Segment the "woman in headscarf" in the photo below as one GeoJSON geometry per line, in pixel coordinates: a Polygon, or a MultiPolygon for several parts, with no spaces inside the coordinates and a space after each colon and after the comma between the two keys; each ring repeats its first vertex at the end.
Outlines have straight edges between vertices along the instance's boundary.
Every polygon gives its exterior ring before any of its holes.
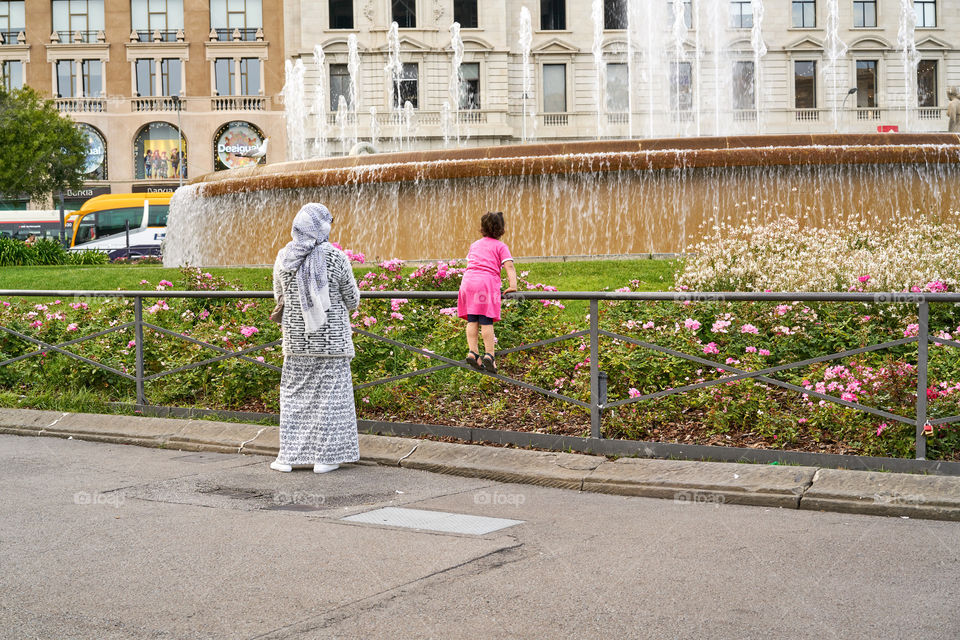
{"type": "Polygon", "coordinates": [[[310,203],[303,206],[294,219],[291,240],[278,254],[273,271],[274,298],[283,293],[284,307],[282,322],[284,360],[280,390],[280,448],[277,460],[269,465],[274,470],[287,472],[296,467],[312,467],[317,474],[333,471],[342,463],[358,461],[359,457],[358,436],[350,362],[354,354],[349,312],[359,307],[359,293],[348,258],[329,242],[332,215],[323,204],[310,203]]]}

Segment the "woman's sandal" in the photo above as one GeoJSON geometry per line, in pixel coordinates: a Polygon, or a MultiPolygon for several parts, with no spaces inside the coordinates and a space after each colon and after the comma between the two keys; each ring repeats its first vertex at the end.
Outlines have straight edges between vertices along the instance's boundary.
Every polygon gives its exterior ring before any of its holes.
{"type": "Polygon", "coordinates": [[[478,370],[483,369],[478,359],[479,358],[479,354],[473,351],[469,351],[467,356],[465,362],[472,367],[478,370]]]}
{"type": "Polygon", "coordinates": [[[497,369],[494,357],[490,353],[485,353],[482,359],[482,365],[485,370],[490,373],[495,374],[497,373],[497,369]]]}

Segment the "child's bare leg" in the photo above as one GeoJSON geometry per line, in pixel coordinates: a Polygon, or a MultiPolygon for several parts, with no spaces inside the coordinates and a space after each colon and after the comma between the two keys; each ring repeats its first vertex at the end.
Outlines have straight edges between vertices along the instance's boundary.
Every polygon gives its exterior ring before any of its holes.
{"type": "Polygon", "coordinates": [[[479,322],[468,322],[467,325],[466,334],[469,350],[478,353],[478,344],[479,322]]]}
{"type": "Polygon", "coordinates": [[[490,354],[491,356],[495,356],[495,334],[493,325],[482,325],[480,328],[485,348],[485,352],[490,354]]]}

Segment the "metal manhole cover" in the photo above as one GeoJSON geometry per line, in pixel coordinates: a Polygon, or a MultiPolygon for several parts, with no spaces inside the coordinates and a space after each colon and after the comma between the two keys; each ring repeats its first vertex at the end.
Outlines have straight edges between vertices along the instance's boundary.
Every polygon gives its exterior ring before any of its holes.
{"type": "Polygon", "coordinates": [[[459,534],[482,535],[524,523],[524,521],[443,512],[392,507],[387,507],[343,518],[344,521],[363,523],[459,534]]]}

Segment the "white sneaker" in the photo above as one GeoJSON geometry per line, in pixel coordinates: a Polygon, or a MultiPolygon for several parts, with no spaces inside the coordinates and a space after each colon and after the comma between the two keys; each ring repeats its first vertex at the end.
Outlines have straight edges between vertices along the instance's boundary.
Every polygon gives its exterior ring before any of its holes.
{"type": "Polygon", "coordinates": [[[340,464],[321,464],[319,463],[314,465],[314,473],[327,473],[338,469],[340,464]]]}
{"type": "Polygon", "coordinates": [[[292,471],[292,466],[288,465],[282,464],[276,461],[270,463],[269,467],[273,470],[286,473],[292,471]]]}

